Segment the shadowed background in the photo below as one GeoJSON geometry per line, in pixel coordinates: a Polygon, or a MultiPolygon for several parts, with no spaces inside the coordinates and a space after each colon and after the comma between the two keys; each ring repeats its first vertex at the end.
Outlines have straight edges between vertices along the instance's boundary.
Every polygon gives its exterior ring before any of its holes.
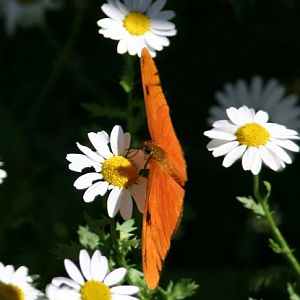
{"type": "MultiPolygon", "coordinates": [[[[243,172],[239,163],[226,170],[221,165],[221,159],[214,159],[205,147],[208,141],[202,133],[209,128],[206,122],[209,107],[215,103],[214,94],[226,82],[244,78],[248,81],[254,75],[261,74],[265,80],[275,76],[289,91],[297,93],[300,89],[300,2],[291,0],[173,1],[169,0],[165,8],[176,11],[177,36],[171,38],[171,45],[157,55],[156,61],[165,93],[170,107],[174,125],[185,151],[189,178],[186,188],[185,208],[181,225],[174,239],[162,276],[162,285],[171,279],[192,278],[200,285],[198,292],[192,299],[223,300],[245,299],[249,296],[267,299],[287,299],[285,280],[292,277],[285,269],[285,262],[268,248],[268,235],[264,224],[254,218],[235,200],[235,196],[252,194],[252,176],[243,172]],[[268,288],[255,289],[270,278],[274,278],[268,288]]],[[[0,187],[0,259],[4,264],[27,265],[32,273],[42,274],[42,284],[46,284],[50,278],[63,272],[61,260],[55,260],[51,252],[58,244],[77,240],[77,226],[85,224],[83,211],[96,218],[105,211],[105,200],[99,197],[91,204],[83,204],[82,193],[71,186],[78,175],[69,171],[65,157],[67,153],[79,153],[75,141],[89,146],[86,133],[90,131],[110,130],[117,123],[127,130],[125,122],[109,115],[94,117],[83,103],[107,104],[126,109],[126,95],[118,83],[123,69],[124,58],[116,53],[116,42],[104,38],[98,34],[97,20],[105,16],[100,9],[102,2],[91,0],[86,3],[67,1],[61,11],[47,13],[47,25],[42,29],[18,30],[14,37],[8,38],[0,25],[0,155],[9,176],[0,187]]],[[[273,201],[282,230],[293,248],[300,249],[299,223],[299,159],[296,155],[295,163],[278,173],[265,170],[264,178],[273,184],[273,201]]],[[[148,138],[146,120],[134,140],[137,145],[148,138]]],[[[136,93],[140,98],[142,94],[139,73],[139,62],[136,58],[136,93]]],[[[296,255],[300,258],[300,251],[296,249],[296,255]]],[[[144,115],[138,112],[137,119],[144,115]]]]}

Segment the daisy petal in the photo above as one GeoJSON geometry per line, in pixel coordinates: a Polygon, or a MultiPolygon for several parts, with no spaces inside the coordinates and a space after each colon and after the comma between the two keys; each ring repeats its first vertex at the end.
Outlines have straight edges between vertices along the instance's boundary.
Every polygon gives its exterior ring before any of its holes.
{"type": "Polygon", "coordinates": [[[111,287],[110,289],[112,293],[124,295],[133,295],[139,292],[139,288],[135,286],[129,285],[123,285],[125,286],[121,286],[111,287]]]}
{"type": "Polygon", "coordinates": [[[105,181],[101,181],[99,182],[98,182],[89,187],[85,192],[83,196],[84,201],[88,203],[94,201],[94,198],[98,195],[102,196],[107,192],[108,186],[109,184],[105,181]]]}
{"type": "Polygon", "coordinates": [[[80,251],[79,260],[81,270],[84,276],[87,280],[91,280],[92,278],[90,267],[91,263],[90,257],[87,251],[85,249],[80,251]]]}
{"type": "Polygon", "coordinates": [[[125,188],[123,188],[121,192],[119,201],[120,203],[120,213],[122,217],[124,220],[128,220],[132,215],[133,206],[132,199],[130,192],[125,188]]]}
{"type": "Polygon", "coordinates": [[[222,164],[224,167],[228,167],[230,166],[237,160],[242,156],[246,149],[246,146],[242,145],[233,149],[233,150],[226,154],[226,156],[225,156],[222,164]]]}
{"type": "Polygon", "coordinates": [[[122,189],[118,188],[119,187],[114,187],[112,191],[110,193],[107,202],[107,209],[109,217],[114,218],[117,213],[120,207],[120,196],[122,189]]]}
{"type": "Polygon", "coordinates": [[[103,282],[104,279],[108,271],[108,262],[106,257],[101,255],[100,251],[95,251],[95,252],[92,257],[91,262],[91,272],[93,280],[103,282]]]}
{"type": "Polygon", "coordinates": [[[92,182],[96,180],[100,180],[102,179],[102,175],[99,173],[88,173],[79,177],[74,183],[74,187],[77,189],[85,189],[89,187],[94,183],[92,182]]]}
{"type": "Polygon", "coordinates": [[[115,270],[108,274],[103,282],[105,284],[109,286],[111,286],[115,285],[121,281],[125,276],[127,272],[125,268],[119,268],[115,270]]]}
{"type": "Polygon", "coordinates": [[[64,262],[65,268],[67,272],[71,279],[72,279],[76,282],[81,285],[84,283],[84,280],[79,270],[75,264],[71,261],[69,259],[65,259],[64,262]]]}

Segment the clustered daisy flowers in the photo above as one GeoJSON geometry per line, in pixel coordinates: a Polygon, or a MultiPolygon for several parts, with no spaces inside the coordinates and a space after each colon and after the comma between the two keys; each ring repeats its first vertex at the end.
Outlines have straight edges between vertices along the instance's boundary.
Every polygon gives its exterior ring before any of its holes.
{"type": "Polygon", "coordinates": [[[112,129],[110,136],[105,131],[93,132],[88,133],[89,140],[97,151],[93,151],[87,147],[77,143],[77,146],[83,154],[68,154],[66,158],[70,162],[69,169],[80,173],[84,168],[92,168],[92,171],[81,176],[73,183],[76,189],[86,189],[83,198],[85,202],[92,202],[97,195],[104,195],[109,192],[107,203],[107,207],[108,215],[112,218],[120,211],[121,216],[125,219],[129,219],[132,215],[133,206],[132,201],[133,197],[140,212],[144,211],[146,188],[147,179],[139,175],[139,171],[144,168],[146,162],[142,151],[137,150],[132,153],[128,152],[131,138],[128,132],[124,133],[121,126],[117,125],[112,129]]]}
{"type": "Polygon", "coordinates": [[[118,285],[124,278],[127,272],[125,268],[118,268],[109,273],[108,261],[106,257],[102,255],[100,251],[96,250],[91,257],[86,250],[81,250],[79,256],[79,260],[80,270],[70,259],[65,259],[64,262],[65,268],[70,278],[64,277],[57,277],[52,279],[52,284],[50,287],[52,294],[59,293],[62,288],[64,293],[68,293],[72,297],[69,299],[84,300],[137,300],[139,299],[133,296],[139,292],[139,288],[132,285],[118,285]]]}
{"type": "Polygon", "coordinates": [[[225,155],[223,162],[223,167],[229,167],[236,161],[241,158],[242,160],[242,166],[244,170],[250,170],[255,176],[259,173],[263,163],[274,171],[277,171],[285,167],[286,164],[290,164],[292,161],[290,156],[286,150],[294,152],[299,152],[299,147],[292,140],[300,139],[296,131],[289,129],[282,125],[268,122],[268,114],[261,110],[255,113],[254,109],[243,106],[239,108],[230,107],[226,111],[228,119],[215,121],[213,124],[213,129],[204,132],[205,135],[212,139],[207,145],[207,149],[212,152],[213,156],[217,157],[225,155]]]}
{"type": "Polygon", "coordinates": [[[100,20],[96,23],[102,28],[99,31],[104,37],[119,41],[117,47],[117,51],[119,54],[123,54],[127,52],[131,55],[140,55],[143,48],[146,46],[153,57],[156,55],[156,51],[161,51],[165,47],[169,46],[170,42],[168,37],[176,35],[176,29],[174,23],[168,21],[176,15],[172,10],[162,10],[166,3],[166,0],[158,0],[154,1],[150,0],[124,0],[124,3],[118,0],[111,0],[101,6],[102,11],[109,17],[100,20]]]}
{"type": "Polygon", "coordinates": [[[230,107],[240,107],[244,105],[252,108],[256,110],[262,110],[268,113],[271,122],[283,125],[290,129],[299,130],[300,128],[300,107],[298,104],[298,95],[294,94],[290,94],[286,95],[286,88],[275,79],[269,79],[265,84],[262,76],[254,76],[248,85],[246,81],[242,79],[237,80],[235,84],[231,83],[225,83],[223,91],[218,91],[214,94],[218,104],[211,107],[210,110],[209,122],[212,123],[217,120],[226,119],[226,109],[230,107]]]}
{"type": "Polygon", "coordinates": [[[18,26],[25,27],[29,27],[42,24],[45,19],[45,14],[47,10],[57,9],[59,6],[55,0],[1,0],[0,5],[5,24],[5,30],[8,35],[14,35],[18,26]]]}
{"type": "MultiPolygon", "coordinates": [[[[0,170],[0,184],[3,183],[3,179],[7,177],[7,172],[5,170],[1,169],[0,170]]],[[[0,161],[0,166],[3,166],[4,163],[0,161]]]]}
{"type": "Polygon", "coordinates": [[[0,262],[0,300],[35,300],[39,299],[42,295],[42,293],[34,287],[34,276],[29,276],[27,267],[21,266],[15,270],[14,266],[10,265],[5,265],[0,262]]]}

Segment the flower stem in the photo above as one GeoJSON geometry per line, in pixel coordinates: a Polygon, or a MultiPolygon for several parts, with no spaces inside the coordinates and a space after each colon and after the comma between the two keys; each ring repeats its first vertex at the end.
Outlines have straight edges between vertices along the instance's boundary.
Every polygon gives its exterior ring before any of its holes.
{"type": "Polygon", "coordinates": [[[287,242],[277,226],[272,214],[272,213],[269,208],[268,202],[269,194],[267,194],[264,198],[261,194],[259,190],[260,183],[258,175],[254,175],[254,195],[256,199],[261,206],[264,212],[264,217],[267,222],[276,241],[280,247],[280,251],[277,253],[279,253],[283,254],[291,265],[293,269],[298,277],[298,278],[300,282],[300,267],[299,263],[293,253],[287,242]]]}

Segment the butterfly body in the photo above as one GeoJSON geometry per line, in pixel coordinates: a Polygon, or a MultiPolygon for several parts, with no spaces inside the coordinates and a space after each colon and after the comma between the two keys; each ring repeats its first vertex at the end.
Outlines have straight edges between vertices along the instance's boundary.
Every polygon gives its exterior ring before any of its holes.
{"type": "Polygon", "coordinates": [[[145,210],[143,218],[142,239],[142,252],[143,268],[146,284],[151,289],[157,288],[163,264],[170,247],[172,237],[179,223],[182,213],[184,194],[183,186],[187,180],[186,165],[182,149],[175,132],[170,117],[169,107],[163,93],[157,69],[152,58],[147,49],[143,49],[141,59],[141,68],[147,118],[151,141],[144,142],[144,153],[149,156],[149,171],[145,210]]]}

